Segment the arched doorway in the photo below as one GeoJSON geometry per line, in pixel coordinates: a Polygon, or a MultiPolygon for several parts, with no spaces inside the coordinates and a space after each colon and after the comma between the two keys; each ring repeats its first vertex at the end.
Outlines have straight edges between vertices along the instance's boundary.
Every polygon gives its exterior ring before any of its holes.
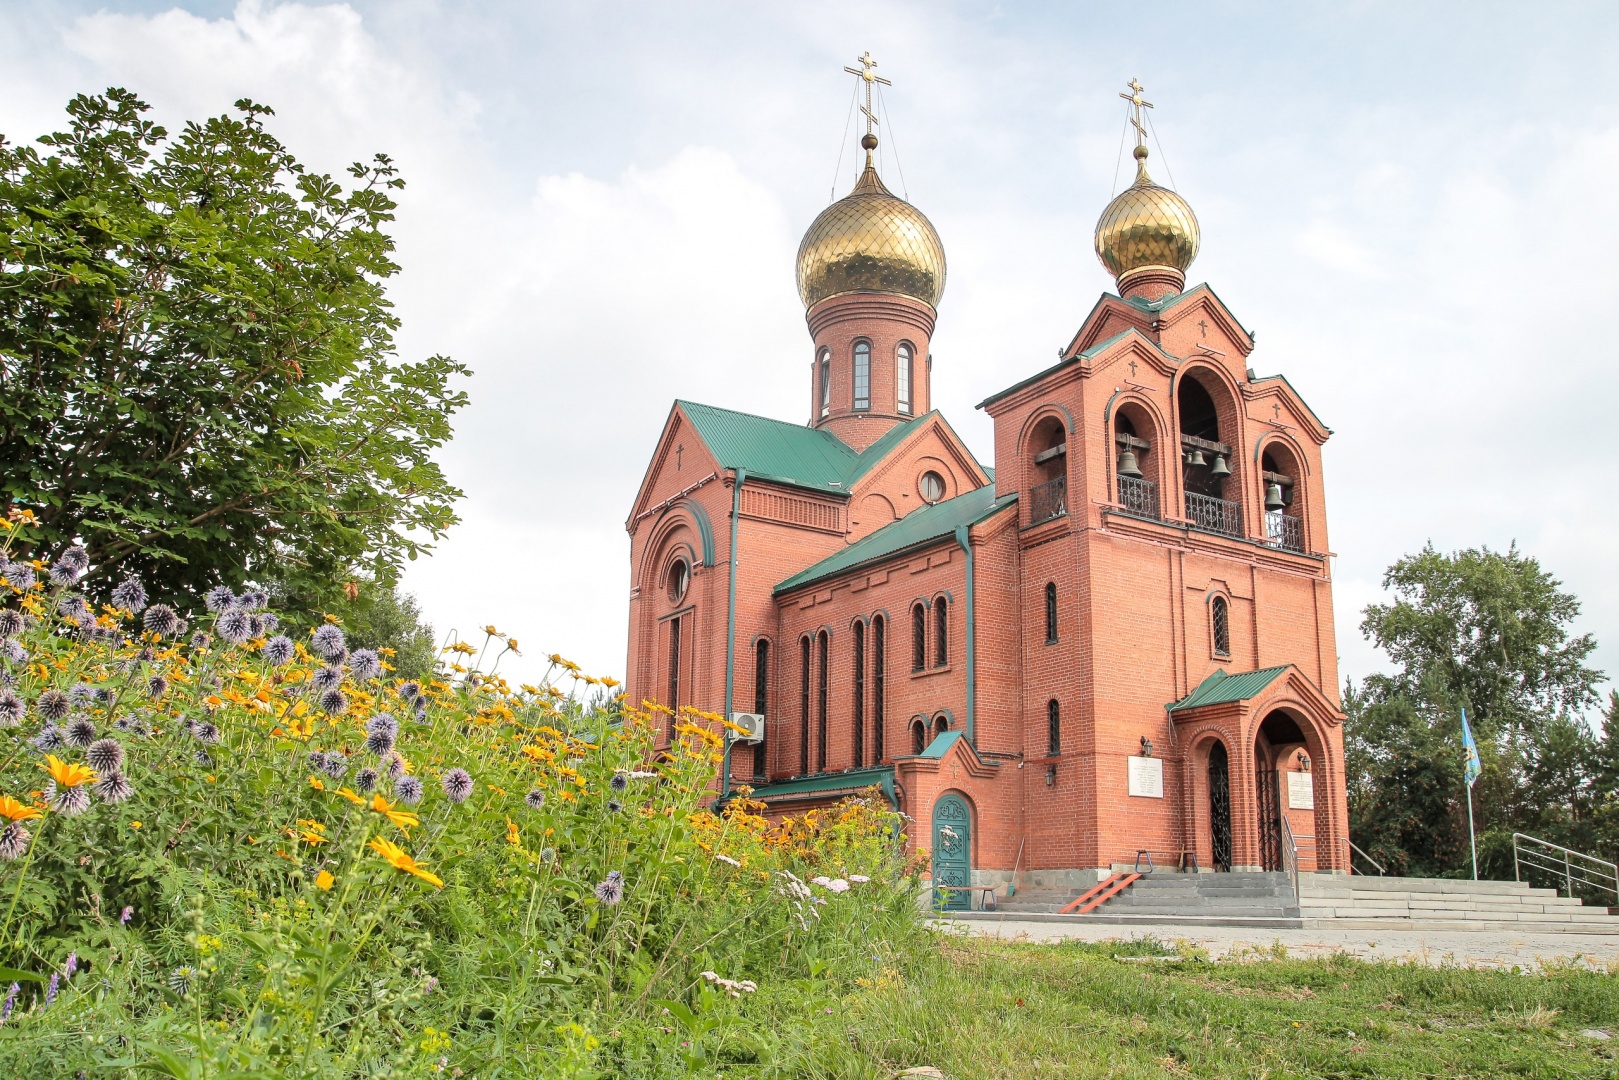
{"type": "Polygon", "coordinates": [[[1210,805],[1211,839],[1211,863],[1216,871],[1229,872],[1232,864],[1232,832],[1230,775],[1228,753],[1223,743],[1216,741],[1210,747],[1208,761],[1208,782],[1210,805]]]}
{"type": "Polygon", "coordinates": [[[971,814],[965,798],[953,793],[947,793],[935,801],[932,826],[934,898],[935,906],[945,910],[965,910],[971,907],[971,894],[968,887],[971,883],[971,814]]]}
{"type": "Polygon", "coordinates": [[[1306,742],[1304,734],[1296,721],[1284,712],[1274,711],[1267,716],[1260,726],[1255,741],[1256,800],[1260,863],[1265,871],[1282,871],[1286,865],[1283,853],[1283,807],[1279,766],[1283,757],[1306,742]]]}

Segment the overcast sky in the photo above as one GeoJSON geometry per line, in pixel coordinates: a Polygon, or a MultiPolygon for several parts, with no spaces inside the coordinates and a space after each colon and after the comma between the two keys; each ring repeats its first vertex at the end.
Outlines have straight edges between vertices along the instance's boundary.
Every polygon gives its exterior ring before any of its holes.
{"type": "Polygon", "coordinates": [[[333,171],[380,150],[395,157],[408,180],[398,223],[403,354],[451,353],[476,372],[444,466],[466,493],[460,527],[406,579],[440,632],[496,622],[533,656],[559,650],[600,675],[623,671],[629,574],[624,519],[659,429],[675,396],[801,421],[811,348],[792,280],[795,245],[815,214],[853,181],[854,154],[843,138],[853,80],[840,69],[868,48],[890,78],[884,176],[929,215],[944,240],[951,270],[934,341],[934,402],[987,463],[992,429],[975,402],[1050,363],[1110,281],[1090,250],[1093,222],[1129,168],[1118,169],[1124,81],[1141,78],[1163,150],[1153,168],[1196,208],[1205,246],[1188,279],[1208,282],[1259,339],[1251,364],[1262,375],[1282,371],[1335,433],[1324,454],[1343,673],[1361,677],[1380,663],[1357,629],[1387,564],[1431,540],[1440,549],[1518,543],[1579,595],[1601,668],[1619,669],[1619,500],[1609,479],[1619,459],[1619,367],[1613,359],[1619,296],[1619,7],[1595,4],[1299,4],[595,3],[21,3],[0,1],[0,131],[15,142],[58,128],[69,95],[117,84],[137,91],[171,127],[250,97],[276,108],[273,130],[310,166],[333,171]]]}

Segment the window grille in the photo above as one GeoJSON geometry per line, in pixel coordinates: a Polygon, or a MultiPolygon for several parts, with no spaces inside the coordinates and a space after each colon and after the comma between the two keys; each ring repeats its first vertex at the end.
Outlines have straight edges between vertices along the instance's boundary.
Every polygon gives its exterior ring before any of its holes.
{"type": "Polygon", "coordinates": [[[669,736],[672,743],[675,738],[681,688],[680,676],[681,666],[681,620],[677,618],[670,621],[669,678],[668,705],[671,711],[669,725],[669,736]]]}
{"type": "Polygon", "coordinates": [[[865,623],[858,620],[853,625],[853,664],[854,672],[852,734],[853,766],[859,769],[864,763],[865,678],[865,623]]]}
{"type": "Polygon", "coordinates": [[[923,671],[926,666],[926,613],[923,605],[919,603],[912,608],[913,657],[913,671],[923,671]]]}
{"type": "Polygon", "coordinates": [[[1061,751],[1060,724],[1060,708],[1057,699],[1051,699],[1048,703],[1047,709],[1048,717],[1048,756],[1058,756],[1061,751]]]}
{"type": "Polygon", "coordinates": [[[1055,644],[1058,640],[1057,599],[1057,587],[1053,581],[1045,586],[1045,598],[1046,644],[1055,644]]]}
{"type": "Polygon", "coordinates": [[[810,717],[811,705],[811,641],[807,636],[801,639],[801,706],[799,775],[806,775],[809,771],[810,717]]]}
{"type": "Polygon", "coordinates": [[[873,760],[875,764],[882,764],[885,759],[884,713],[885,705],[885,642],[886,620],[880,615],[872,620],[872,652],[871,657],[872,679],[872,710],[873,760]]]}
{"type": "Polygon", "coordinates": [[[828,705],[828,681],[829,639],[826,631],[821,631],[818,640],[817,703],[817,772],[825,772],[827,764],[828,705]]]}
{"type": "Polygon", "coordinates": [[[934,603],[935,627],[935,667],[943,667],[947,665],[949,657],[948,648],[948,627],[947,602],[941,597],[934,603]]]}
{"type": "Polygon", "coordinates": [[[1228,603],[1224,597],[1216,596],[1211,600],[1211,617],[1214,652],[1220,656],[1230,656],[1229,614],[1228,603]]]}
{"type": "MultiPolygon", "coordinates": [[[[768,716],[768,706],[770,675],[770,644],[768,640],[761,640],[756,643],[755,695],[754,712],[762,716],[768,716]]],[[[765,743],[762,739],[754,748],[754,776],[762,780],[767,774],[765,743]]]]}

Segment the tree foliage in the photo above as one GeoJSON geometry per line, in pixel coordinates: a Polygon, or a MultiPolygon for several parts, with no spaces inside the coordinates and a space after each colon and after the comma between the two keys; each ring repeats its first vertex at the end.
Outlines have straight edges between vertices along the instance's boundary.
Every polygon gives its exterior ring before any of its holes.
{"type": "Polygon", "coordinates": [[[71,100],[68,130],[38,139],[41,148],[0,144],[0,493],[40,519],[23,537],[25,553],[49,558],[76,541],[90,549],[90,587],[104,592],[127,572],[138,572],[159,599],[193,595],[210,586],[273,579],[329,595],[357,564],[388,580],[454,522],[458,494],[429,455],[451,437],[450,418],[467,400],[449,382],[467,369],[442,355],[405,363],[393,354],[398,323],[383,286],[397,271],[387,233],[401,181],[387,156],[350,167],[350,185],[306,170],[263,126],[270,108],[239,100],[237,114],[189,124],[175,137],[146,118],[147,106],[126,90],[71,100]]]}

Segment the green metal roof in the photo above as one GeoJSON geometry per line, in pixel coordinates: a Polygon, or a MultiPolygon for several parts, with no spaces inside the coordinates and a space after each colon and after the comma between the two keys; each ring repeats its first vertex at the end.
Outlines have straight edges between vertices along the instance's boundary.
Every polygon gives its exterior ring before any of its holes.
{"type": "Polygon", "coordinates": [[[745,469],[750,476],[833,493],[845,493],[847,480],[860,458],[856,451],[826,431],[684,400],[677,402],[723,469],[745,469]]]}
{"type": "Polygon", "coordinates": [[[765,801],[786,796],[819,794],[829,792],[861,789],[876,786],[881,787],[891,802],[895,797],[893,765],[825,774],[753,788],[751,797],[765,801]]]}
{"type": "Polygon", "coordinates": [[[1222,669],[1217,669],[1186,697],[1167,706],[1170,712],[1184,711],[1204,706],[1236,702],[1250,698],[1260,693],[1284,672],[1288,670],[1289,665],[1268,668],[1235,674],[1228,674],[1222,669]]]}
{"type": "Polygon", "coordinates": [[[993,485],[987,485],[954,498],[916,510],[775,586],[774,593],[780,594],[917,546],[937,541],[954,533],[957,528],[975,523],[1016,501],[1016,493],[996,499],[993,485]]]}
{"type": "Polygon", "coordinates": [[[964,736],[964,732],[958,729],[940,732],[919,756],[925,759],[942,759],[954,743],[964,736]]]}
{"type": "Polygon", "coordinates": [[[849,486],[862,477],[883,460],[890,451],[927,421],[939,415],[935,410],[907,422],[897,424],[860,454],[853,470],[848,477],[846,482],[849,486]]]}

